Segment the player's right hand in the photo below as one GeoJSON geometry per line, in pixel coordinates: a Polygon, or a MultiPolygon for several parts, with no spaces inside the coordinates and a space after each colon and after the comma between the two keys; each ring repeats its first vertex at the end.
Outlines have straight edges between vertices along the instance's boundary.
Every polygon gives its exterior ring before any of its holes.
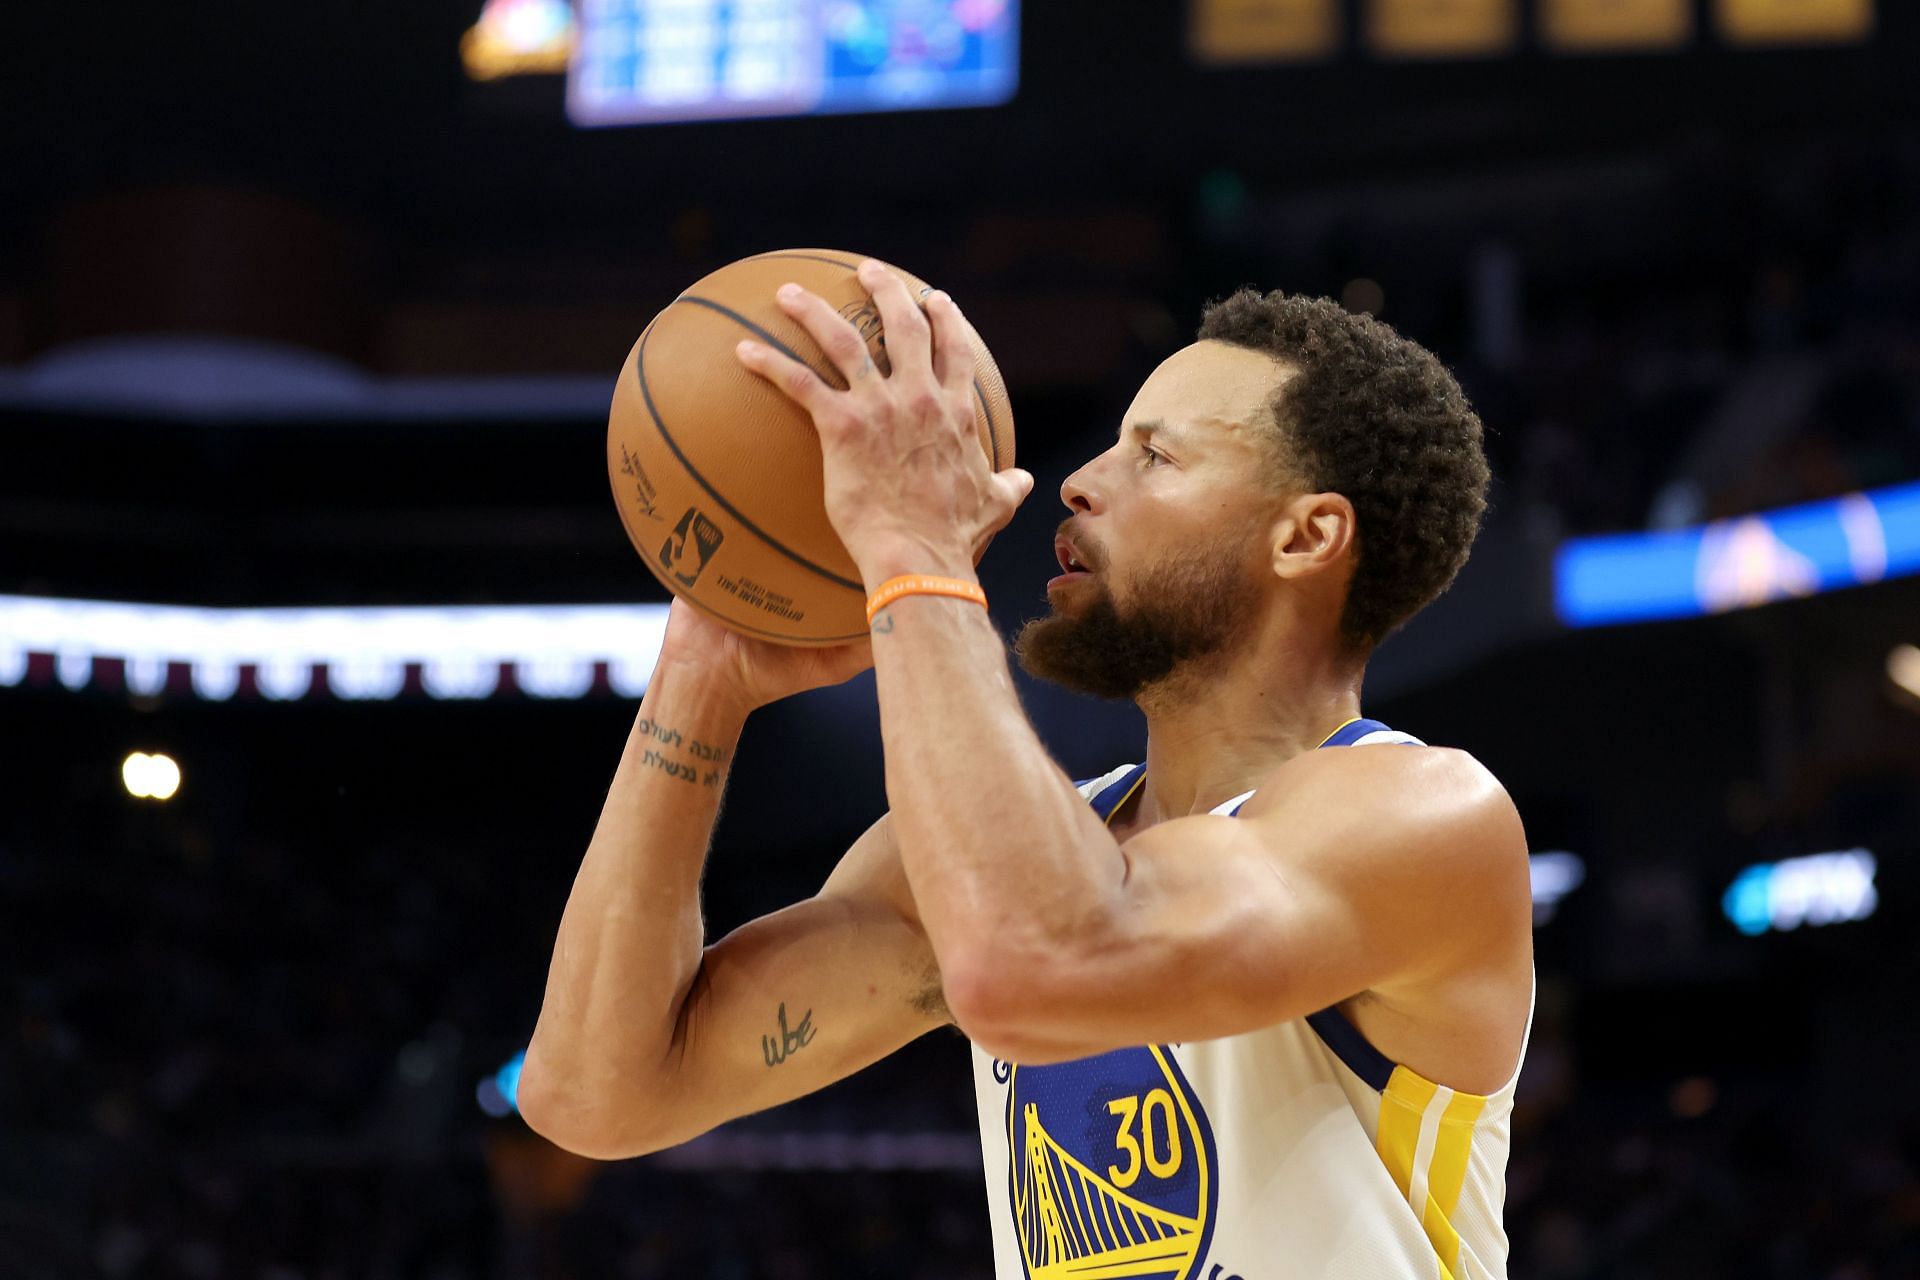
{"type": "Polygon", "coordinates": [[[842,683],[874,665],[871,637],[832,647],[786,647],[746,636],[727,628],[678,597],[672,601],[659,663],[698,671],[739,694],[748,708],[758,707],[807,690],[842,683]]]}

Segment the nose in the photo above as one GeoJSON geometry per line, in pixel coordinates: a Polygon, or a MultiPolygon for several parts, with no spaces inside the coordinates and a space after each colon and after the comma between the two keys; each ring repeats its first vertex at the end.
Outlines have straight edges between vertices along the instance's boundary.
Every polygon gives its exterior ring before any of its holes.
{"type": "Polygon", "coordinates": [[[1061,485],[1060,494],[1062,502],[1073,512],[1093,514],[1104,503],[1096,497],[1098,490],[1094,487],[1092,473],[1095,462],[1089,462],[1067,477],[1061,485]]]}

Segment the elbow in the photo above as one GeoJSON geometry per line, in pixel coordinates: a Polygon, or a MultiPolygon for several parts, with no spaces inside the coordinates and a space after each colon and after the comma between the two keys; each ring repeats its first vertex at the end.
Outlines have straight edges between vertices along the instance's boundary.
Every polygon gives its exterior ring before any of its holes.
{"type": "Polygon", "coordinates": [[[1053,993],[1058,989],[1057,975],[1049,966],[1009,962],[1003,957],[990,955],[964,956],[942,966],[944,996],[957,1028],[979,1049],[997,1059],[1031,1065],[1061,1060],[1057,1051],[1065,1029],[1052,1012],[1060,1003],[1053,993]]]}
{"type": "Polygon", "coordinates": [[[532,1131],[561,1149],[582,1157],[602,1161],[630,1159],[669,1147],[679,1141],[645,1124],[645,1116],[624,1115],[571,1087],[530,1050],[523,1067],[514,1102],[523,1120],[532,1131]]]}

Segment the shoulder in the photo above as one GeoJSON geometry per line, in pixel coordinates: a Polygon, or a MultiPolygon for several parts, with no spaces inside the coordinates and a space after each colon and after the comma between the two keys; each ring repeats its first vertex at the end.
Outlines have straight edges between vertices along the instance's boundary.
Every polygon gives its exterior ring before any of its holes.
{"type": "Polygon", "coordinates": [[[1269,771],[1244,807],[1241,815],[1252,819],[1281,805],[1311,798],[1368,812],[1407,810],[1428,818],[1517,817],[1509,794],[1490,770],[1468,752],[1453,748],[1398,743],[1338,748],[1306,752],[1269,771]]]}
{"type": "Polygon", "coordinates": [[[1280,857],[1295,843],[1292,834],[1308,828],[1320,834],[1316,848],[1358,875],[1391,869],[1390,880],[1411,880],[1462,891],[1530,898],[1526,838],[1517,810],[1504,786],[1478,759],[1461,749],[1409,745],[1377,745],[1308,752],[1272,770],[1239,814],[1264,832],[1280,857]]]}

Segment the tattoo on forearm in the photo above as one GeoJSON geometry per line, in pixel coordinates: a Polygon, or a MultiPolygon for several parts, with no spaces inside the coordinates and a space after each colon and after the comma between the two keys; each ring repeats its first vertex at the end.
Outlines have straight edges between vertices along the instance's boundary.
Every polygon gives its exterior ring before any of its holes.
{"type": "Polygon", "coordinates": [[[675,759],[662,751],[649,748],[643,754],[641,763],[688,783],[714,788],[720,786],[730,754],[725,748],[704,743],[697,739],[687,739],[680,731],[643,717],[637,722],[636,732],[652,738],[669,748],[682,748],[700,763],[693,763],[675,759]]]}
{"type": "Polygon", "coordinates": [[[895,623],[894,617],[890,612],[882,611],[872,626],[871,631],[876,634],[888,634],[893,631],[895,623]]]}
{"type": "Polygon", "coordinates": [[[763,1057],[769,1068],[780,1065],[792,1054],[812,1041],[817,1032],[811,1023],[811,1008],[802,1016],[797,1026],[793,1030],[788,1029],[786,1008],[783,1001],[778,1009],[779,1038],[762,1036],[763,1057]]]}

